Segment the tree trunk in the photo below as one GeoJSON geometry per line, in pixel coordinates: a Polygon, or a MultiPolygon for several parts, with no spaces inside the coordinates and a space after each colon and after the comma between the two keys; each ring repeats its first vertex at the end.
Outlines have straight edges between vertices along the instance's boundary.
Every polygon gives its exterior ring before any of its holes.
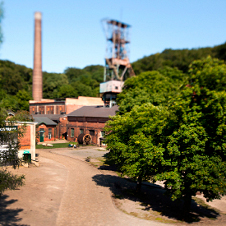
{"type": "Polygon", "coordinates": [[[136,193],[140,193],[141,189],[142,182],[142,178],[141,174],[138,178],[136,188],[136,193]]]}
{"type": "Polygon", "coordinates": [[[183,216],[185,217],[189,214],[191,205],[192,196],[190,194],[186,194],[184,197],[184,201],[183,212],[183,216]]]}

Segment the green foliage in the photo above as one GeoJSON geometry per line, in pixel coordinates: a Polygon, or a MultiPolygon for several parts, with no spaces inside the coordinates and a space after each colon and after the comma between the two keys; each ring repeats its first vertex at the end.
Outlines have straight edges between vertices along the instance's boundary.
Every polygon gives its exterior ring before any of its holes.
{"type": "Polygon", "coordinates": [[[164,67],[158,71],[152,71],[144,72],[137,76],[126,80],[124,85],[123,92],[117,96],[117,102],[120,107],[120,114],[127,112],[131,110],[133,106],[138,105],[145,103],[151,103],[155,105],[155,106],[167,104],[170,99],[178,93],[180,89],[187,77],[186,75],[179,70],[175,68],[164,67]]]}
{"type": "Polygon", "coordinates": [[[29,93],[25,90],[19,90],[16,95],[18,103],[18,108],[21,110],[28,110],[29,108],[29,100],[33,99],[32,98],[31,93],[29,93]]]}
{"type": "MultiPolygon", "coordinates": [[[[226,48],[226,43],[212,48],[207,48],[175,50],[167,49],[160,54],[159,53],[146,57],[137,61],[132,64],[135,72],[138,75],[145,72],[148,74],[142,76],[144,77],[153,76],[153,86],[149,83],[149,87],[153,87],[153,94],[145,89],[139,87],[137,90],[137,94],[127,92],[128,97],[122,94],[121,99],[130,100],[134,98],[133,103],[129,101],[127,106],[124,111],[130,110],[136,103],[140,101],[140,104],[148,102],[159,104],[166,102],[170,99],[170,95],[174,95],[176,86],[180,87],[180,82],[184,73],[180,71],[187,72],[189,68],[189,64],[194,60],[198,60],[209,55],[221,59],[226,60],[225,50],[226,48]],[[159,91],[154,88],[159,86],[168,93],[167,86],[162,86],[165,82],[169,84],[168,89],[171,89],[172,93],[169,95],[158,95],[159,91]],[[149,73],[153,70],[157,70],[159,74],[156,72],[149,73]]],[[[99,85],[103,80],[104,67],[99,65],[91,65],[82,69],[69,67],[62,73],[51,73],[43,72],[43,98],[60,98],[84,96],[99,96],[99,85]]],[[[32,85],[32,69],[14,63],[9,61],[4,61],[0,60],[0,106],[15,111],[23,109],[24,110],[28,110],[28,95],[31,99],[32,85]],[[20,91],[24,92],[18,94],[16,94],[20,91]]],[[[135,78],[133,88],[135,88],[136,79],[135,78]]]]}
{"type": "Polygon", "coordinates": [[[226,79],[225,74],[226,66],[223,61],[221,61],[217,59],[212,59],[211,57],[207,57],[207,58],[203,60],[199,60],[195,61],[191,64],[189,68],[189,72],[191,84],[195,84],[198,83],[200,87],[211,90],[222,91],[224,91],[226,86],[226,79]]]}
{"type": "Polygon", "coordinates": [[[85,70],[91,74],[93,79],[97,81],[99,83],[103,82],[104,67],[99,65],[90,65],[92,66],[88,66],[83,69],[84,70],[85,70]]]}
{"type": "Polygon", "coordinates": [[[99,86],[100,82],[103,82],[103,66],[97,65],[90,65],[92,66],[88,66],[83,69],[73,68],[68,68],[65,70],[65,74],[66,74],[70,85],[74,88],[74,92],[77,93],[77,96],[91,96],[95,97],[99,95],[99,86]]]}
{"type": "MultiPolygon", "coordinates": [[[[34,121],[33,117],[30,115],[28,111],[22,110],[20,110],[16,112],[15,115],[7,119],[9,122],[13,122],[12,123],[17,121],[22,122],[28,122],[26,121],[30,122],[34,121]]],[[[23,129],[23,128],[24,127],[20,128],[23,129]]]]}
{"type": "Polygon", "coordinates": [[[32,99],[31,98],[31,94],[32,74],[32,70],[28,68],[24,67],[26,66],[17,65],[9,61],[4,61],[0,60],[0,87],[1,91],[0,96],[0,107],[3,107],[9,110],[11,110],[16,111],[20,109],[25,110],[29,110],[29,105],[28,100],[32,99]]]}
{"type": "Polygon", "coordinates": [[[3,129],[7,126],[9,127],[14,126],[14,122],[13,120],[9,121],[6,122],[6,117],[8,116],[7,111],[1,108],[0,111],[0,129],[1,127],[0,136],[0,143],[1,147],[0,156],[0,195],[7,189],[14,189],[24,184],[24,176],[17,176],[8,171],[7,168],[8,165],[12,165],[14,168],[18,166],[19,166],[18,151],[20,146],[17,138],[21,136],[23,131],[23,127],[17,130],[8,131],[3,129]]]}
{"type": "Polygon", "coordinates": [[[46,98],[54,99],[55,98],[60,98],[59,93],[58,93],[60,89],[61,86],[69,84],[68,83],[67,77],[65,74],[55,73],[51,73],[43,72],[43,97],[46,98]]]}
{"type": "Polygon", "coordinates": [[[78,92],[77,91],[72,85],[68,84],[64,85],[59,88],[59,93],[58,93],[61,98],[73,97],[77,97],[78,96],[78,92]]]}
{"type": "Polygon", "coordinates": [[[3,108],[7,108],[5,109],[15,111],[19,108],[18,104],[18,101],[16,97],[16,96],[5,94],[2,97],[1,101],[0,99],[0,107],[3,108]]]}
{"type": "MultiPolygon", "coordinates": [[[[0,61],[0,120],[0,144],[1,148],[0,153],[0,197],[4,191],[8,189],[14,189],[24,184],[24,176],[20,176],[14,175],[7,171],[7,165],[10,164],[14,167],[19,166],[18,152],[19,148],[18,136],[22,135],[21,130],[15,131],[9,131],[5,130],[6,126],[13,126],[14,124],[10,122],[6,123],[6,119],[8,115],[6,110],[1,106],[5,106],[4,102],[6,98],[10,99],[10,94],[16,94],[16,90],[24,86],[22,79],[19,75],[19,70],[11,70],[5,66],[7,64],[11,64],[7,61],[0,61]]],[[[0,44],[2,41],[2,32],[1,28],[3,15],[3,6],[1,1],[0,6],[0,44]]],[[[11,108],[11,106],[7,106],[10,108],[11,108]]]]}
{"type": "Polygon", "coordinates": [[[24,185],[24,179],[25,179],[24,175],[20,176],[14,175],[9,172],[6,170],[0,170],[0,196],[2,195],[4,191],[8,189],[13,190],[19,187],[20,186],[24,185]]]}
{"type": "MultiPolygon", "coordinates": [[[[171,98],[166,98],[162,101],[158,102],[149,93],[149,96],[154,103],[144,103],[140,106],[135,104],[128,113],[124,106],[128,104],[122,101],[120,103],[121,114],[114,117],[107,123],[106,130],[107,134],[105,143],[106,142],[110,151],[108,159],[114,162],[124,174],[135,179],[147,180],[148,179],[164,181],[165,187],[173,200],[183,198],[185,202],[184,210],[188,212],[191,201],[191,196],[195,196],[197,191],[202,192],[207,200],[219,198],[226,193],[226,94],[225,90],[226,66],[222,61],[209,57],[205,59],[194,61],[189,68],[188,79],[181,88],[175,90],[178,95],[172,95],[171,89],[163,88],[161,83],[157,83],[160,91],[156,93],[160,100],[169,93],[171,98]]],[[[168,79],[163,78],[156,72],[149,73],[153,76],[146,77],[146,73],[141,74],[140,81],[133,78],[128,80],[124,92],[124,96],[128,93],[137,97],[135,89],[132,88],[136,81],[141,92],[149,89],[148,84],[156,84],[152,77],[158,77],[158,81],[166,82],[166,87],[171,87],[168,83],[168,79]]],[[[152,94],[156,91],[150,87],[152,94]]],[[[182,81],[179,76],[179,84],[182,81]]],[[[138,104],[143,103],[138,101],[138,104]]]]}
{"type": "Polygon", "coordinates": [[[67,76],[69,84],[70,83],[71,83],[78,80],[81,75],[84,75],[84,71],[82,69],[76,68],[67,68],[64,72],[67,76]]]}
{"type": "Polygon", "coordinates": [[[26,66],[17,65],[9,61],[2,61],[1,59],[0,64],[0,87],[5,90],[7,94],[14,95],[20,90],[23,89],[27,90],[31,90],[31,86],[32,70],[25,67],[26,66]]]}
{"type": "Polygon", "coordinates": [[[210,48],[211,47],[203,48],[192,49],[190,50],[186,49],[178,50],[166,49],[161,53],[157,53],[153,55],[143,57],[142,59],[138,60],[132,64],[134,70],[137,75],[141,73],[141,72],[148,71],[157,70],[166,66],[172,67],[176,67],[184,72],[187,72],[188,70],[189,65],[195,60],[201,59],[202,58],[206,58],[209,54],[211,57],[215,57],[218,58],[222,60],[226,60],[226,43],[224,43],[224,44],[210,48]]]}
{"type": "Polygon", "coordinates": [[[107,134],[105,142],[110,150],[110,152],[108,156],[108,160],[113,161],[117,165],[118,165],[123,174],[135,179],[141,176],[143,180],[147,180],[158,172],[158,165],[161,165],[161,161],[163,161],[163,150],[161,142],[160,144],[161,132],[161,126],[165,123],[165,119],[169,113],[162,107],[157,107],[150,103],[139,106],[135,106],[131,111],[124,114],[123,116],[119,115],[112,117],[112,120],[108,120],[105,130],[107,134]],[[159,137],[152,135],[157,133],[159,137]]]}
{"type": "MultiPolygon", "coordinates": [[[[69,97],[74,98],[80,96],[94,96],[94,97],[99,95],[99,84],[103,79],[103,67],[99,65],[91,65],[83,69],[71,68],[67,68],[64,73],[53,73],[43,72],[43,97],[46,98],[52,99],[69,97]]],[[[3,107],[9,110],[17,111],[18,110],[29,110],[29,102],[32,98],[32,69],[14,63],[9,61],[4,61],[0,60],[0,107],[3,107]]]]}

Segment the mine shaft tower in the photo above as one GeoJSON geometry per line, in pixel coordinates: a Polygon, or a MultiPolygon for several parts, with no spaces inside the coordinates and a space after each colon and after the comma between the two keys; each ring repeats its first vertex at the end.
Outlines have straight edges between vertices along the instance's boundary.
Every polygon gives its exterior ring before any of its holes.
{"type": "Polygon", "coordinates": [[[102,22],[104,29],[106,37],[107,43],[105,60],[105,64],[104,81],[114,80],[123,81],[128,77],[133,76],[134,72],[130,63],[128,53],[129,55],[129,47],[130,41],[129,37],[130,25],[115,20],[111,20],[103,19],[102,22]]]}
{"type": "Polygon", "coordinates": [[[122,88],[124,84],[124,82],[127,78],[135,75],[131,65],[129,61],[129,46],[130,42],[129,35],[129,30],[131,26],[127,24],[114,20],[105,19],[101,21],[105,32],[107,44],[106,51],[105,61],[104,76],[104,82],[100,84],[100,93],[104,102],[105,106],[110,108],[116,104],[116,100],[117,94],[122,92],[122,88]]]}

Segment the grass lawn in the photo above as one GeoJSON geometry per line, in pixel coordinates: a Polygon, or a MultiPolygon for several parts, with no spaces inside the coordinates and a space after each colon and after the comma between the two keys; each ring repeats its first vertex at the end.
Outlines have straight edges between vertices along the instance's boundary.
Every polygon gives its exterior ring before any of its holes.
{"type": "MultiPolygon", "coordinates": [[[[53,143],[52,145],[54,146],[43,146],[42,144],[36,145],[36,149],[49,149],[60,148],[64,148],[69,147],[69,143],[57,143],[55,144],[53,143]]],[[[70,142],[70,144],[73,144],[74,146],[75,142],[70,142]]]]}

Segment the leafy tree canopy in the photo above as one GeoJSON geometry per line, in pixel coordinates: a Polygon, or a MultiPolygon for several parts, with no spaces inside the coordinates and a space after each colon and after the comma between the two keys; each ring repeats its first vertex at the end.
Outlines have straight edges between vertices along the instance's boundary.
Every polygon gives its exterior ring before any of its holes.
{"type": "Polygon", "coordinates": [[[14,126],[14,122],[12,121],[6,121],[6,119],[8,115],[6,110],[1,108],[0,109],[0,129],[1,127],[0,136],[0,143],[1,147],[0,158],[0,197],[4,191],[8,189],[12,190],[24,184],[24,175],[20,176],[14,175],[6,169],[9,164],[11,165],[15,168],[19,165],[18,152],[20,145],[17,139],[18,136],[22,136],[22,132],[23,128],[22,127],[16,131],[4,131],[4,128],[6,128],[6,126],[14,126]],[[6,147],[3,149],[1,148],[6,147]]]}
{"type": "Polygon", "coordinates": [[[148,56],[143,57],[142,59],[138,60],[132,64],[135,74],[140,74],[141,72],[148,71],[157,70],[165,66],[174,67],[176,67],[184,72],[187,72],[188,70],[189,65],[195,60],[202,59],[200,58],[205,58],[209,55],[214,58],[218,58],[225,61],[226,59],[226,43],[224,43],[224,44],[216,46],[211,48],[211,47],[192,49],[185,49],[179,50],[165,49],[162,53],[158,53],[148,56]]]}
{"type": "MultiPolygon", "coordinates": [[[[226,92],[224,91],[226,74],[226,66],[222,61],[208,57],[207,59],[194,61],[189,68],[189,76],[182,89],[165,104],[151,103],[145,103],[140,106],[136,105],[128,112],[124,111],[122,115],[118,115],[114,117],[107,123],[106,130],[107,131],[106,142],[110,151],[108,159],[114,162],[124,174],[140,181],[150,179],[164,181],[165,187],[173,200],[183,198],[184,200],[184,213],[188,212],[190,205],[192,196],[198,191],[202,192],[207,200],[219,198],[226,193],[226,171],[225,173],[226,162],[226,92]]],[[[124,102],[120,102],[120,108],[123,108],[124,102]]],[[[127,84],[132,83],[134,79],[128,80],[127,84]]],[[[145,90],[147,81],[145,81],[143,90],[145,90]]],[[[158,95],[162,96],[161,91],[158,95]]],[[[166,89],[162,89],[164,93],[166,89]]]]}
{"type": "Polygon", "coordinates": [[[167,104],[168,100],[177,94],[184,83],[187,77],[184,73],[175,68],[165,67],[157,71],[152,71],[144,72],[139,75],[126,80],[124,85],[123,92],[117,96],[117,102],[120,107],[120,114],[127,112],[131,110],[133,106],[148,102],[154,104],[155,106],[167,104]]]}

